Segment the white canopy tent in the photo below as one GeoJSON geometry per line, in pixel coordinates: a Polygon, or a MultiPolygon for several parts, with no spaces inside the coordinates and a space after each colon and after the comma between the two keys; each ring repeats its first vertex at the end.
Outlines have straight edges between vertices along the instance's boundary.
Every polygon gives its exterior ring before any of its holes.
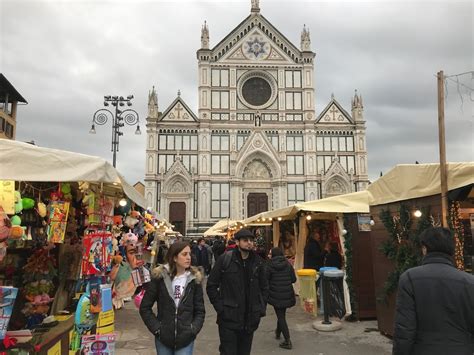
{"type": "Polygon", "coordinates": [[[112,165],[103,158],[66,151],[48,148],[39,147],[31,144],[4,139],[0,139],[0,180],[7,180],[41,182],[75,182],[84,181],[94,183],[102,183],[109,184],[122,190],[125,195],[139,206],[147,209],[147,204],[145,198],[136,191],[120,174],[112,165]]]}

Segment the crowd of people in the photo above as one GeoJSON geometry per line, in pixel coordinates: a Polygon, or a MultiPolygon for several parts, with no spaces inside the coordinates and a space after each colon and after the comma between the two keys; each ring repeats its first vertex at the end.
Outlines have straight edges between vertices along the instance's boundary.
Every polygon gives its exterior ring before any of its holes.
{"type": "MultiPolygon", "coordinates": [[[[293,287],[296,277],[292,262],[294,258],[294,240],[291,233],[285,233],[279,246],[272,248],[263,259],[257,251],[254,234],[246,229],[241,229],[228,242],[218,237],[210,247],[202,238],[191,244],[181,241],[173,243],[164,257],[164,263],[153,270],[153,278],[147,288],[140,306],[140,315],[155,339],[157,353],[161,355],[188,355],[193,353],[194,342],[203,325],[205,316],[203,280],[208,275],[205,291],[216,312],[220,344],[219,349],[220,355],[246,355],[251,353],[253,336],[266,312],[267,304],[274,307],[276,318],[275,339],[284,338],[279,347],[292,350],[292,344],[285,312],[297,303],[293,287]],[[157,303],[157,314],[152,308],[157,303]]],[[[422,266],[407,271],[400,277],[394,340],[394,354],[472,354],[473,347],[472,338],[473,281],[473,276],[457,270],[453,265],[454,243],[450,230],[442,228],[428,228],[421,237],[424,260],[422,266]],[[445,295],[449,295],[449,299],[439,292],[442,288],[445,295]],[[449,285],[449,291],[443,287],[449,285]]],[[[327,238],[322,239],[319,228],[313,228],[310,232],[304,251],[304,267],[318,270],[324,266],[343,267],[343,259],[339,251],[339,245],[327,238]]]]}

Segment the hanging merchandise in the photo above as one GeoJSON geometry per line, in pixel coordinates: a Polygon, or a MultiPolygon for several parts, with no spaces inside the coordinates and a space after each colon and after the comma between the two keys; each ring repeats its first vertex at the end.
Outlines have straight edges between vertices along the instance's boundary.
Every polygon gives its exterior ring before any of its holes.
{"type": "Polygon", "coordinates": [[[3,340],[5,337],[10,319],[12,314],[13,308],[18,292],[18,288],[10,287],[0,286],[0,340],[3,340]]]}
{"type": "Polygon", "coordinates": [[[13,181],[0,181],[0,206],[2,206],[5,211],[5,213],[10,214],[14,214],[15,212],[15,182],[13,181]]]}
{"type": "Polygon", "coordinates": [[[86,276],[89,275],[97,275],[105,273],[109,268],[112,260],[113,252],[112,234],[105,231],[92,231],[84,235],[83,240],[84,251],[82,265],[82,274],[86,276]]]}
{"type": "Polygon", "coordinates": [[[67,223],[69,208],[69,202],[61,201],[58,200],[57,194],[53,193],[52,196],[52,200],[49,206],[49,224],[47,232],[48,237],[48,241],[54,243],[63,243],[65,235],[67,223]]]}

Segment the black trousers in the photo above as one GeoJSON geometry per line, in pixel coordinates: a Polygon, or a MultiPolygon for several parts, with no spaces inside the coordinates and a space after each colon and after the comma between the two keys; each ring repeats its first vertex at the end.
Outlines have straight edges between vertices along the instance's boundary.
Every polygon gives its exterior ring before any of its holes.
{"type": "Polygon", "coordinates": [[[289,329],[286,320],[286,308],[278,308],[274,307],[275,312],[277,317],[277,325],[276,332],[279,334],[283,333],[285,340],[289,340],[290,338],[289,329]]]}
{"type": "Polygon", "coordinates": [[[220,345],[219,347],[220,355],[250,355],[254,333],[252,332],[250,333],[244,330],[235,330],[226,328],[219,325],[219,329],[220,345]]]}

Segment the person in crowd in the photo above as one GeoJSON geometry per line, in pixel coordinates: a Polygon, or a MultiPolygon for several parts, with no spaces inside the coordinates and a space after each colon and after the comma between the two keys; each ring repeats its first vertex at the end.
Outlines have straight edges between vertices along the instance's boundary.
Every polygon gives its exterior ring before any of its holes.
{"type": "Polygon", "coordinates": [[[212,249],[215,261],[217,261],[217,260],[221,254],[222,255],[225,251],[225,243],[223,239],[219,236],[217,236],[212,247],[212,249]]]}
{"type": "Polygon", "coordinates": [[[223,254],[217,261],[209,276],[207,283],[207,294],[217,313],[217,322],[219,331],[220,343],[219,350],[221,355],[249,355],[251,350],[254,332],[258,328],[261,317],[265,315],[268,292],[268,283],[266,277],[264,263],[260,257],[252,251],[254,236],[248,229],[242,229],[234,235],[237,247],[223,254]]]}
{"type": "Polygon", "coordinates": [[[196,262],[196,266],[201,267],[207,275],[210,267],[209,257],[209,253],[205,245],[205,241],[204,238],[199,238],[197,242],[197,245],[193,247],[192,252],[195,256],[196,262]]]}
{"type": "Polygon", "coordinates": [[[233,250],[233,249],[237,248],[236,241],[234,239],[230,239],[227,244],[227,246],[225,250],[226,252],[229,251],[233,250]]]}
{"type": "Polygon", "coordinates": [[[318,271],[323,266],[324,262],[324,254],[321,245],[321,236],[318,229],[314,229],[311,233],[307,243],[304,249],[304,269],[314,269],[318,271]]]}
{"type": "Polygon", "coordinates": [[[193,353],[194,340],[204,324],[205,312],[202,282],[203,276],[199,269],[191,266],[191,250],[189,244],[182,242],[175,242],[170,248],[167,254],[167,264],[154,268],[152,274],[152,280],[148,285],[140,306],[140,316],[149,330],[155,337],[156,352],[160,355],[189,355],[193,353]],[[152,311],[155,301],[157,305],[157,315],[152,311]]]}
{"type": "Polygon", "coordinates": [[[343,262],[342,264],[342,260],[343,261],[341,254],[339,252],[339,247],[337,242],[332,242],[328,241],[327,243],[326,241],[325,252],[326,252],[324,258],[324,266],[329,267],[335,267],[341,270],[343,262]]]}
{"type": "Polygon", "coordinates": [[[290,334],[286,319],[286,309],[293,307],[296,303],[295,294],[292,284],[296,282],[296,277],[294,269],[285,256],[280,248],[271,248],[269,255],[270,259],[267,264],[267,277],[269,285],[269,294],[268,303],[273,306],[277,317],[277,326],[275,332],[276,339],[280,339],[282,332],[284,337],[284,341],[280,343],[279,347],[286,349],[292,349],[292,343],[290,339],[290,334]]]}
{"type": "Polygon", "coordinates": [[[289,260],[292,265],[294,264],[294,259],[296,254],[295,237],[293,233],[292,233],[288,230],[286,230],[283,235],[282,239],[281,240],[281,247],[283,251],[284,256],[289,260]]]}
{"type": "Polygon", "coordinates": [[[212,248],[209,244],[209,241],[205,241],[204,246],[206,249],[208,253],[208,267],[206,270],[206,275],[208,275],[213,262],[213,255],[212,248]]]}
{"type": "Polygon", "coordinates": [[[400,276],[397,295],[393,347],[393,355],[443,355],[447,354],[466,355],[473,355],[474,349],[474,276],[456,269],[453,262],[453,257],[455,249],[453,237],[449,229],[440,227],[428,227],[420,236],[423,257],[422,265],[407,270],[400,276]]]}

